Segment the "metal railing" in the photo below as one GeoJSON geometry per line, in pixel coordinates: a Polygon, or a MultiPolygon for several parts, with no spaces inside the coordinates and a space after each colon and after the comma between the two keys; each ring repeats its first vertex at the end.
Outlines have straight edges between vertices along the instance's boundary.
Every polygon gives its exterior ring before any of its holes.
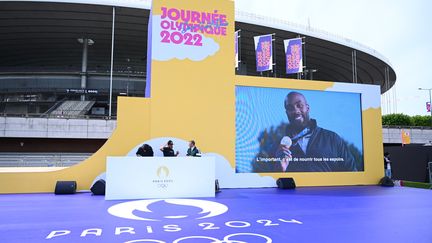
{"type": "Polygon", "coordinates": [[[50,118],[71,119],[89,119],[110,120],[116,120],[117,118],[116,116],[112,116],[110,117],[106,115],[70,115],[62,114],[58,115],[39,113],[25,113],[27,114],[19,113],[16,114],[12,113],[0,113],[0,117],[8,117],[29,118],[50,118]]]}
{"type": "Polygon", "coordinates": [[[397,129],[410,129],[427,130],[432,130],[432,126],[405,126],[399,125],[401,126],[397,125],[382,125],[383,128],[388,128],[392,129],[390,128],[397,129]]]}
{"type": "Polygon", "coordinates": [[[68,167],[74,165],[83,161],[93,154],[87,153],[0,153],[0,167],[68,167]]]}

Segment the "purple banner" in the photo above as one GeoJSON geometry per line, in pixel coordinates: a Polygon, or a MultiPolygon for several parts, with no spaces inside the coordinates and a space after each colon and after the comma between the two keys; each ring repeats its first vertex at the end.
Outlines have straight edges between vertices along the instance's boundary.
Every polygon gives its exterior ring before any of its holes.
{"type": "Polygon", "coordinates": [[[426,106],[427,112],[431,112],[431,103],[430,102],[426,102],[426,106]]]}
{"type": "Polygon", "coordinates": [[[295,39],[290,39],[284,40],[284,44],[286,60],[286,73],[289,74],[299,73],[302,72],[303,67],[302,56],[302,39],[300,38],[293,38],[295,39]]]}
{"type": "Polygon", "coordinates": [[[264,35],[260,36],[255,36],[254,39],[256,55],[256,70],[259,72],[271,70],[273,69],[272,44],[272,35],[264,35]]]}

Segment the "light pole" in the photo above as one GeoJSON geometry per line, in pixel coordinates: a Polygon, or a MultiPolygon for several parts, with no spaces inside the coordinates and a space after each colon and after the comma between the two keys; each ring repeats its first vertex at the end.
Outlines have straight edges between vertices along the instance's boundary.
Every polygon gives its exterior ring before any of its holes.
{"type": "MultiPolygon", "coordinates": [[[[95,42],[91,39],[86,38],[82,37],[84,38],[78,38],[77,41],[81,44],[83,45],[82,58],[81,80],[81,89],[85,90],[86,88],[87,90],[87,73],[88,53],[88,46],[90,46],[94,44],[95,42]]],[[[84,90],[84,94],[81,95],[81,101],[85,101],[86,97],[85,92],[84,90]]]]}
{"type": "Polygon", "coordinates": [[[126,60],[128,64],[127,67],[128,75],[127,73],[128,77],[126,85],[126,93],[128,97],[129,95],[129,85],[130,79],[131,69],[130,62],[130,58],[127,58],[126,60]]]}
{"type": "MultiPolygon", "coordinates": [[[[431,104],[432,100],[432,88],[419,88],[419,90],[428,91],[429,91],[429,103],[430,105],[431,107],[432,106],[432,102],[431,104]]],[[[431,127],[432,125],[432,107],[431,108],[430,106],[430,108],[431,120],[431,127]]]]}

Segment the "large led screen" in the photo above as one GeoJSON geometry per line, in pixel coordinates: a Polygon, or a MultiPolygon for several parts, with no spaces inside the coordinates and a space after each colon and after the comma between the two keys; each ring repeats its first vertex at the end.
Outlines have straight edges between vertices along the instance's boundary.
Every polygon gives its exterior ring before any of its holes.
{"type": "Polygon", "coordinates": [[[309,90],[299,90],[280,88],[270,88],[243,86],[236,86],[236,172],[241,173],[281,172],[355,172],[364,170],[362,130],[361,93],[355,93],[309,90]]]}

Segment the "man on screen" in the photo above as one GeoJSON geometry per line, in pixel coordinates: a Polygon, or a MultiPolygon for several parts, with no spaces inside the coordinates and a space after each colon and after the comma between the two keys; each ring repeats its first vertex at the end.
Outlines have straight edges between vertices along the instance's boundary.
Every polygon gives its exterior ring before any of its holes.
{"type": "Polygon", "coordinates": [[[289,123],[285,132],[285,136],[282,140],[275,153],[275,157],[281,159],[279,171],[286,172],[293,172],[312,171],[317,172],[340,171],[357,171],[355,160],[344,140],[334,132],[325,129],[318,126],[316,119],[311,119],[309,115],[310,109],[309,105],[304,95],[298,92],[290,92],[286,97],[284,103],[286,113],[289,123]],[[284,139],[290,142],[284,142],[284,139]]]}

